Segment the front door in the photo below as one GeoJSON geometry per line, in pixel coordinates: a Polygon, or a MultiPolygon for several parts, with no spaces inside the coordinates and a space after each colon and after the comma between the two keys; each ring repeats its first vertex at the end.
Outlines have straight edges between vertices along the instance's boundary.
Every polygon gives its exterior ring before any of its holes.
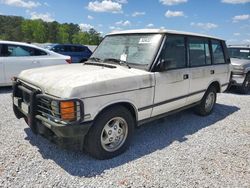
{"type": "Polygon", "coordinates": [[[186,102],[189,90],[189,69],[187,68],[186,57],[185,37],[176,35],[168,35],[159,60],[159,61],[163,63],[163,70],[165,71],[155,73],[156,84],[155,85],[155,94],[154,105],[152,113],[152,117],[158,115],[175,110],[182,107],[186,105],[186,102]]]}
{"type": "Polygon", "coordinates": [[[40,62],[37,60],[36,60],[35,56],[32,56],[32,54],[31,50],[33,50],[32,48],[20,45],[5,44],[4,46],[5,46],[7,50],[7,54],[4,55],[6,56],[2,58],[4,63],[5,69],[6,81],[7,83],[11,83],[11,78],[18,75],[22,70],[30,69],[38,67],[40,67],[40,62]]]}

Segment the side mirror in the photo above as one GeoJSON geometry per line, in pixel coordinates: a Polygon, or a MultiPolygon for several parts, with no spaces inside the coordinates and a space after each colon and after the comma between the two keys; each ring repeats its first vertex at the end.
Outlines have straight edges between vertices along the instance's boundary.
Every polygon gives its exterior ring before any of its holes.
{"type": "Polygon", "coordinates": [[[171,64],[171,61],[167,60],[163,60],[163,59],[159,61],[157,66],[156,69],[157,72],[162,72],[168,70],[168,65],[171,64]]]}

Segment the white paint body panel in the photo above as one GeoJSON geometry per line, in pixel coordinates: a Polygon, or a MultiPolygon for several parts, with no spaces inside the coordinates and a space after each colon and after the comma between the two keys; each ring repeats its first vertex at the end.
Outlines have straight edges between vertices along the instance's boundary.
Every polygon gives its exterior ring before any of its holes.
{"type": "MultiPolygon", "coordinates": [[[[158,73],[155,73],[156,79],[155,94],[155,98],[154,103],[156,104],[165,101],[184,96],[188,94],[189,86],[189,79],[183,79],[184,74],[189,74],[189,68],[184,68],[186,69],[171,70],[163,72],[158,73]]],[[[154,107],[153,110],[152,116],[160,115],[160,114],[182,107],[186,105],[186,98],[181,98],[183,99],[178,100],[154,107]]]]}
{"type": "Polygon", "coordinates": [[[5,78],[4,65],[2,60],[0,57],[0,86],[2,82],[3,85],[5,82],[5,78]]]}
{"type": "Polygon", "coordinates": [[[35,56],[24,56],[16,57],[18,56],[1,57],[0,55],[0,69],[1,73],[0,80],[0,86],[4,86],[11,85],[12,83],[11,78],[18,75],[21,71],[28,69],[39,68],[39,67],[48,66],[54,65],[67,64],[66,59],[70,59],[70,57],[59,54],[40,48],[36,46],[24,43],[7,41],[0,41],[0,44],[19,45],[38,49],[43,51],[47,53],[47,55],[35,56]]]}
{"type": "MultiPolygon", "coordinates": [[[[159,73],[153,73],[133,68],[129,69],[125,66],[121,66],[117,65],[116,68],[110,68],[94,65],[73,64],[67,65],[54,66],[22,71],[19,77],[22,80],[38,87],[45,93],[60,98],[80,98],[84,103],[84,113],[89,118],[84,121],[89,121],[94,119],[98,113],[108,106],[116,103],[125,102],[131,104],[134,108],[137,114],[137,121],[142,120],[162,114],[182,107],[192,103],[200,101],[205,92],[189,97],[182,98],[187,94],[207,89],[210,83],[217,80],[221,83],[227,83],[229,79],[229,73],[228,69],[229,65],[219,65],[215,66],[216,74],[210,76],[209,72],[212,67],[202,68],[198,69],[196,68],[190,69],[188,68],[176,70],[171,70],[159,73]],[[183,77],[184,74],[192,74],[192,78],[184,80],[183,77]],[[169,102],[153,107],[154,104],[169,100],[169,102]],[[141,110],[137,110],[148,106],[152,106],[141,110]],[[170,100],[175,98],[181,98],[178,100],[170,100]],[[58,77],[60,74],[60,80],[58,77]]],[[[222,88],[223,92],[227,87],[222,88]]]]}

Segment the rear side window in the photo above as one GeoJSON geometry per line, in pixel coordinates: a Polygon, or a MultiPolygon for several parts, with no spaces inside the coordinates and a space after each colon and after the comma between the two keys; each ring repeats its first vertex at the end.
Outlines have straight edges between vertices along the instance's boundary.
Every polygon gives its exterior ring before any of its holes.
{"type": "Polygon", "coordinates": [[[190,66],[193,67],[206,65],[210,65],[211,63],[211,57],[209,48],[209,44],[208,39],[194,37],[190,37],[188,41],[189,51],[190,66]]]}
{"type": "Polygon", "coordinates": [[[52,51],[59,52],[66,52],[65,46],[61,45],[57,45],[53,47],[52,50],[52,51]]]}
{"type": "Polygon", "coordinates": [[[221,41],[215,40],[211,40],[212,47],[213,57],[213,63],[216,64],[222,64],[226,63],[224,55],[224,53],[221,41]]]}
{"type": "Polygon", "coordinates": [[[76,52],[84,52],[85,51],[85,47],[81,46],[76,46],[76,52]]]}
{"type": "Polygon", "coordinates": [[[31,56],[41,56],[46,55],[48,54],[44,51],[38,49],[34,49],[34,54],[31,56]]]}
{"type": "Polygon", "coordinates": [[[167,36],[167,38],[164,49],[163,50],[161,56],[161,62],[164,62],[164,67],[166,70],[169,69],[182,68],[186,67],[185,42],[185,37],[183,36],[167,36]]]}

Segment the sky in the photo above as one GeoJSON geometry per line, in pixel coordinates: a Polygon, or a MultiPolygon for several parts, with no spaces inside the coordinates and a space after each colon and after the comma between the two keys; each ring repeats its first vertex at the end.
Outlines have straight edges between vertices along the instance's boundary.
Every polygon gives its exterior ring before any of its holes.
{"type": "Polygon", "coordinates": [[[225,39],[228,44],[250,44],[250,0],[0,0],[0,15],[9,15],[22,16],[29,19],[42,19],[49,22],[54,21],[61,23],[73,23],[78,24],[82,30],[86,30],[93,28],[104,35],[113,31],[133,29],[154,28],[160,28],[184,31],[207,34],[225,39]]]}

